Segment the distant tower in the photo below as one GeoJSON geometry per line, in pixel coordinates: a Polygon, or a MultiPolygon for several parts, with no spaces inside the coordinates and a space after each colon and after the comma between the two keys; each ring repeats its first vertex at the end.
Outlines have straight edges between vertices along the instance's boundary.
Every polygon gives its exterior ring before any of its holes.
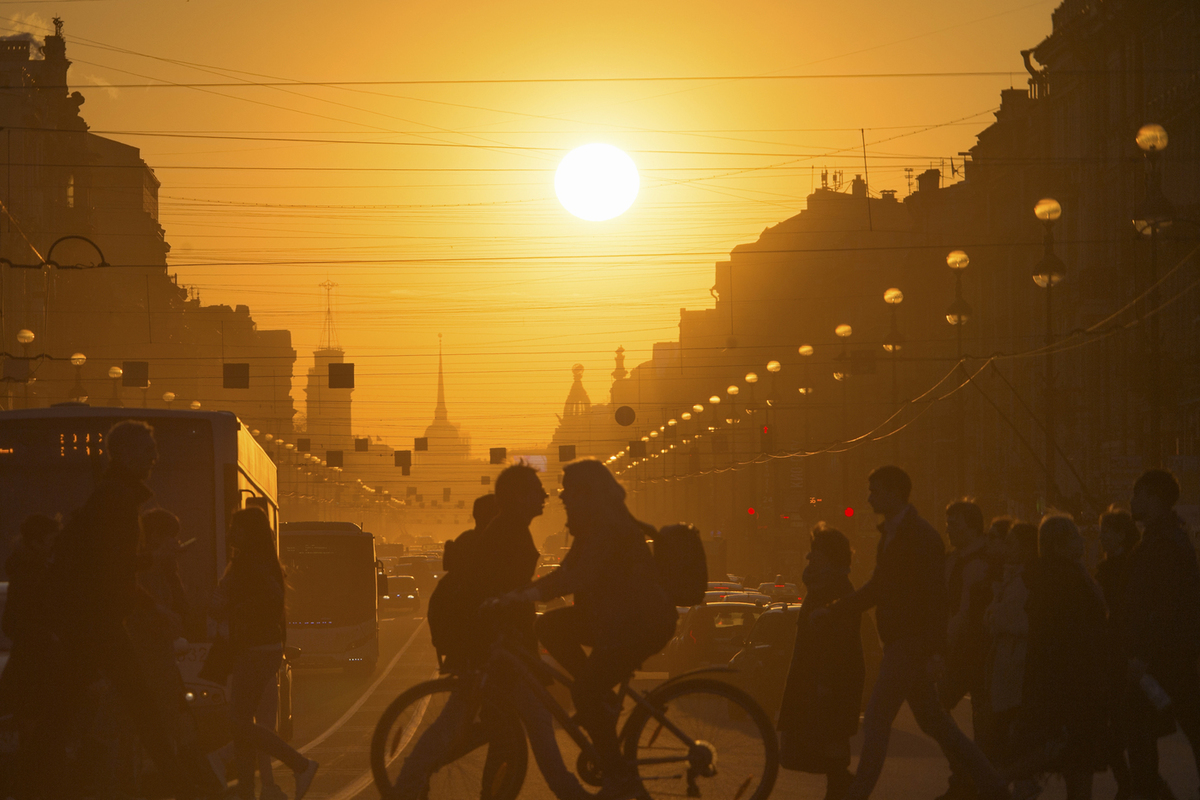
{"type": "Polygon", "coordinates": [[[308,370],[306,389],[307,436],[311,439],[314,453],[319,456],[326,450],[347,450],[352,448],[352,389],[328,389],[329,363],[344,363],[344,352],[337,339],[332,310],[332,293],[337,284],[327,280],[319,286],[326,291],[326,309],[319,346],[314,352],[314,366],[308,370]]]}
{"type": "Polygon", "coordinates": [[[565,403],[563,417],[586,415],[590,411],[591,402],[582,382],[584,368],[582,364],[575,364],[572,369],[574,380],[565,403]]]}
{"type": "Polygon", "coordinates": [[[470,444],[469,436],[462,434],[459,427],[449,421],[445,392],[441,334],[439,334],[439,353],[437,395],[433,422],[426,428],[424,435],[428,440],[428,452],[417,453],[418,462],[422,464],[446,465],[466,460],[469,456],[470,444]]]}
{"type": "Polygon", "coordinates": [[[625,349],[620,345],[616,351],[616,355],[615,359],[616,365],[614,370],[611,374],[614,380],[623,380],[628,376],[628,372],[624,366],[624,355],[625,349]]]}

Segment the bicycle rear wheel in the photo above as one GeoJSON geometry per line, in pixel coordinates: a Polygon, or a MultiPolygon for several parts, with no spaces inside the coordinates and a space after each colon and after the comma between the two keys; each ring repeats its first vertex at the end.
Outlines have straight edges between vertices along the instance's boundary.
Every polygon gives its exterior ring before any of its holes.
{"type": "Polygon", "coordinates": [[[381,715],[371,741],[370,762],[376,786],[384,800],[459,800],[478,797],[482,800],[513,800],[520,791],[527,769],[528,754],[524,730],[514,709],[489,696],[481,703],[468,696],[472,690],[465,679],[453,676],[420,683],[398,696],[381,715]]]}
{"type": "Polygon", "coordinates": [[[626,757],[635,761],[646,790],[652,798],[701,797],[710,800],[765,800],[770,794],[778,773],[778,744],[773,726],[760,706],[742,690],[716,680],[696,678],[665,686],[650,693],[646,699],[653,706],[664,712],[668,720],[687,735],[683,740],[640,705],[632,712],[622,732],[626,757]]]}

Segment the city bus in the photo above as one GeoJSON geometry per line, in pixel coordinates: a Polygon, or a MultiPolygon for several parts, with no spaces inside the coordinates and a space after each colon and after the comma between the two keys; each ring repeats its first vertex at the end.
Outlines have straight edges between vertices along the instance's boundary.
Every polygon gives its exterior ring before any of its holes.
{"type": "Polygon", "coordinates": [[[379,655],[378,622],[379,586],[377,576],[374,536],[351,522],[302,522],[282,523],[280,531],[280,551],[288,582],[288,643],[301,649],[295,667],[336,667],[365,672],[374,671],[379,655]]]}
{"type": "MultiPolygon", "coordinates": [[[[153,427],[160,457],[147,483],[155,496],[143,508],[162,507],[179,517],[182,541],[196,540],[180,554],[180,572],[196,623],[187,648],[179,654],[179,666],[198,725],[218,739],[228,734],[226,687],[204,681],[197,676],[211,643],[204,624],[208,603],[227,564],[226,532],[231,515],[241,507],[255,506],[264,510],[276,531],[278,524],[277,471],[274,463],[237,416],[230,412],[96,407],[71,403],[46,408],[0,411],[0,559],[1,566],[11,550],[21,521],[33,512],[60,516],[64,522],[86,501],[107,464],[103,436],[117,422],[130,419],[144,421],[153,427]]],[[[279,731],[290,738],[292,728],[290,672],[285,664],[280,677],[279,731]]]]}

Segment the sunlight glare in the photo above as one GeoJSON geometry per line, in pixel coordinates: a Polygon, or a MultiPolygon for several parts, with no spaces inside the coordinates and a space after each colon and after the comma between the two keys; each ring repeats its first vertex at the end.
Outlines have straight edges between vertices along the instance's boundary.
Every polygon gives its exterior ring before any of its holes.
{"type": "Polygon", "coordinates": [[[608,144],[592,143],[574,149],[564,157],[557,169],[555,177],[555,190],[560,203],[574,216],[591,221],[604,221],[623,214],[636,199],[640,184],[637,168],[632,159],[620,149],[608,144]]]}

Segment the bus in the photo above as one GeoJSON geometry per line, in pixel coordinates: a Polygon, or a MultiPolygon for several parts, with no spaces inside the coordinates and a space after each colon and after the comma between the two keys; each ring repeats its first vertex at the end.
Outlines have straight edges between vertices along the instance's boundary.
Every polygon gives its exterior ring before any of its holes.
{"type": "Polygon", "coordinates": [[[374,536],[352,522],[283,522],[280,531],[280,551],[288,582],[288,643],[301,649],[294,666],[311,668],[336,667],[365,672],[373,671],[379,659],[378,606],[379,601],[374,536]]]}
{"type": "MultiPolygon", "coordinates": [[[[0,558],[0,580],[6,580],[1,568],[13,545],[21,521],[34,512],[61,516],[64,522],[86,501],[107,464],[103,436],[117,421],[142,420],[153,427],[160,457],[147,483],[155,495],[144,508],[162,507],[180,518],[182,540],[197,540],[180,554],[181,575],[195,619],[187,648],[179,654],[179,665],[193,713],[201,730],[220,740],[228,734],[226,688],[197,677],[211,643],[204,624],[208,603],[227,564],[226,533],[231,515],[241,507],[257,506],[267,514],[275,531],[279,523],[276,465],[233,412],[92,407],[76,402],[46,408],[0,411],[0,558]]],[[[288,738],[292,730],[290,672],[285,663],[280,676],[279,731],[288,738]]]]}

